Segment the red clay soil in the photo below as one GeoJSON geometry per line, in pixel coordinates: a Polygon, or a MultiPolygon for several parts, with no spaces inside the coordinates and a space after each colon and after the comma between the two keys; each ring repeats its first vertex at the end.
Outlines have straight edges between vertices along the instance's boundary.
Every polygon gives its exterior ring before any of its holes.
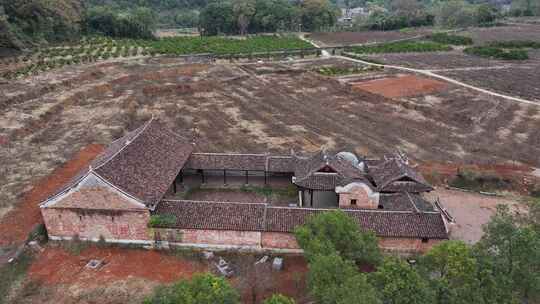
{"type": "Polygon", "coordinates": [[[55,170],[49,175],[38,181],[30,191],[24,194],[22,200],[17,204],[15,208],[6,214],[0,221],[0,246],[5,246],[24,242],[34,226],[42,221],[38,204],[46,199],[71,179],[82,169],[87,166],[97,155],[103,151],[103,146],[95,144],[87,146],[83,149],[71,160],[66,163],[61,167],[55,170]]]}
{"type": "Polygon", "coordinates": [[[161,283],[170,283],[183,278],[190,278],[193,273],[208,271],[206,267],[201,263],[186,258],[178,257],[154,250],[117,248],[102,248],[91,246],[81,251],[80,255],[74,255],[60,247],[48,247],[38,256],[30,267],[28,274],[30,279],[42,282],[49,285],[83,283],[93,284],[118,281],[131,277],[142,278],[161,283]],[[88,262],[93,259],[102,260],[105,264],[97,269],[90,269],[85,267],[88,262]]]}
{"type": "Polygon", "coordinates": [[[388,98],[393,98],[413,96],[427,94],[437,92],[443,90],[447,87],[446,83],[432,79],[425,78],[414,75],[401,75],[397,77],[387,78],[372,80],[359,83],[353,83],[352,85],[354,89],[366,91],[372,93],[381,95],[388,98]]]}

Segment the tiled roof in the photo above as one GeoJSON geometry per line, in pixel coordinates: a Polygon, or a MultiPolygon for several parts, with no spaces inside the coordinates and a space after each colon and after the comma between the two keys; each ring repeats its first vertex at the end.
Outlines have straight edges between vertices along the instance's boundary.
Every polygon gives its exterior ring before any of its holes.
{"type": "Polygon", "coordinates": [[[366,179],[365,175],[360,168],[355,166],[347,160],[338,157],[334,155],[329,155],[324,151],[320,151],[310,157],[295,157],[295,178],[294,183],[299,186],[306,188],[317,190],[334,190],[336,186],[341,186],[354,181],[362,181],[371,187],[371,183],[366,179]],[[330,169],[332,173],[322,172],[326,169],[330,169]]]}
{"type": "Polygon", "coordinates": [[[395,158],[392,158],[377,166],[368,167],[368,173],[373,179],[377,187],[381,191],[396,192],[400,191],[421,192],[432,190],[432,188],[426,180],[417,172],[409,166],[400,160],[395,158]]]}
{"type": "Polygon", "coordinates": [[[405,193],[384,193],[380,194],[379,200],[379,204],[382,205],[384,210],[401,211],[434,211],[433,205],[425,200],[423,197],[418,194],[412,193],[405,193]]]}
{"type": "MultiPolygon", "coordinates": [[[[264,204],[253,204],[183,201],[161,201],[153,214],[173,214],[176,218],[176,224],[169,228],[188,229],[231,230],[248,231],[293,232],[294,228],[305,223],[309,216],[327,211],[323,209],[292,208],[282,207],[270,207],[264,204]]],[[[380,211],[356,210],[346,210],[345,212],[354,218],[362,229],[372,230],[377,236],[384,237],[430,238],[443,239],[449,238],[440,213],[380,211]]]]}
{"type": "Polygon", "coordinates": [[[171,131],[163,124],[156,119],[152,119],[144,125],[113,142],[99,155],[93,160],[89,168],[86,168],[77,174],[76,177],[59,190],[53,197],[75,186],[79,180],[91,171],[101,177],[113,186],[143,202],[148,205],[153,205],[161,199],[187,160],[193,149],[193,144],[184,138],[171,131]]]}
{"type": "Polygon", "coordinates": [[[176,223],[173,227],[185,229],[235,230],[246,231],[260,231],[264,230],[264,222],[265,204],[252,204],[221,202],[207,202],[185,201],[161,201],[156,208],[153,214],[173,214],[176,218],[176,223]]]}
{"type": "Polygon", "coordinates": [[[262,154],[247,154],[225,153],[193,153],[184,167],[187,169],[222,170],[238,170],[263,171],[280,173],[293,172],[294,170],[294,159],[290,156],[281,156],[262,154]]]}

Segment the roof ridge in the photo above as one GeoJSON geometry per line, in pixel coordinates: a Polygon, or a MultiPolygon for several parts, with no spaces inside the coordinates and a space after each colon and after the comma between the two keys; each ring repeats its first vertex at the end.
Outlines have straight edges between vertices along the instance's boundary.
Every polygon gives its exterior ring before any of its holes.
{"type": "Polygon", "coordinates": [[[379,210],[357,209],[346,209],[346,210],[338,208],[316,208],[296,207],[274,206],[267,206],[268,209],[291,209],[298,210],[321,211],[330,211],[341,210],[345,212],[358,213],[384,213],[389,214],[387,213],[404,214],[438,214],[441,212],[431,211],[422,211],[418,212],[399,210],[379,210]]]}
{"type": "Polygon", "coordinates": [[[152,117],[138,133],[132,138],[127,141],[122,148],[121,148],[98,166],[94,168],[90,167],[90,171],[94,171],[102,167],[109,162],[114,158],[128,146],[139,137],[139,135],[143,133],[154,119],[154,117],[152,117]]]}
{"type": "Polygon", "coordinates": [[[162,202],[166,202],[181,203],[181,202],[188,203],[192,203],[211,204],[217,204],[215,205],[223,204],[227,204],[246,205],[256,205],[267,206],[267,204],[263,203],[253,203],[233,202],[211,201],[190,200],[174,199],[163,199],[162,202]]]}

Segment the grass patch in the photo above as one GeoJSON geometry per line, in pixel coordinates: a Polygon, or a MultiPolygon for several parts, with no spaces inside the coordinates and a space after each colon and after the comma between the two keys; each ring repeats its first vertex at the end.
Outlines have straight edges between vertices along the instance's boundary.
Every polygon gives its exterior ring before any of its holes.
{"type": "Polygon", "coordinates": [[[244,192],[250,192],[258,194],[263,196],[270,197],[275,196],[289,198],[296,197],[297,193],[297,188],[293,185],[290,186],[285,189],[278,189],[272,188],[268,186],[257,186],[249,185],[247,186],[243,186],[239,189],[244,192]]]}
{"type": "Polygon", "coordinates": [[[338,76],[345,75],[358,74],[367,72],[378,71],[383,70],[383,67],[371,66],[365,66],[361,67],[352,67],[348,68],[340,67],[325,67],[317,68],[312,71],[314,71],[322,75],[329,76],[338,76]]]}
{"type": "Polygon", "coordinates": [[[151,227],[155,228],[172,226],[177,223],[176,222],[176,218],[174,215],[168,214],[166,215],[152,215],[148,223],[148,226],[151,227]]]}
{"type": "Polygon", "coordinates": [[[511,190],[513,186],[511,181],[503,178],[497,175],[490,173],[482,173],[469,170],[460,170],[456,178],[455,178],[448,184],[453,187],[476,191],[491,192],[507,190],[511,190]]]}
{"type": "Polygon", "coordinates": [[[6,264],[0,268],[0,304],[7,303],[7,298],[8,294],[14,283],[15,283],[24,277],[30,264],[32,260],[32,256],[26,253],[22,253],[16,261],[10,264],[6,264]]]}
{"type": "Polygon", "coordinates": [[[433,41],[438,43],[452,45],[469,45],[473,44],[473,39],[469,37],[457,35],[454,35],[446,33],[437,33],[430,35],[428,38],[433,41]]]}
{"type": "Polygon", "coordinates": [[[527,51],[519,49],[515,50],[507,50],[500,48],[488,46],[478,46],[474,47],[470,47],[463,50],[467,54],[488,58],[507,60],[525,60],[529,58],[527,51]]]}
{"type": "Polygon", "coordinates": [[[508,49],[516,49],[527,48],[540,49],[540,42],[529,40],[521,40],[519,41],[497,41],[489,43],[488,46],[492,47],[508,49]]]}
{"type": "Polygon", "coordinates": [[[393,53],[418,52],[426,52],[447,51],[451,50],[451,47],[447,45],[431,41],[402,41],[398,42],[384,43],[378,44],[352,47],[348,49],[354,53],[361,54],[393,53]]]}

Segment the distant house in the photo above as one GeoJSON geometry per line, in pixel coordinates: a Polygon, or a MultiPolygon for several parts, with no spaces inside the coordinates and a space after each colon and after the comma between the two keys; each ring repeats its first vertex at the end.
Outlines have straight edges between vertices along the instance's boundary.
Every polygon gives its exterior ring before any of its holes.
{"type": "Polygon", "coordinates": [[[295,227],[302,225],[309,216],[339,207],[358,222],[359,228],[373,231],[379,237],[381,248],[406,252],[422,252],[441,240],[449,238],[446,218],[434,205],[423,198],[422,193],[433,190],[431,186],[398,155],[375,160],[359,158],[348,152],[333,154],[323,151],[308,156],[288,155],[218,153],[193,152],[197,145],[171,131],[160,121],[153,119],[115,141],[84,170],[55,194],[41,204],[42,215],[50,238],[54,240],[70,239],[76,236],[84,240],[97,240],[103,237],[107,242],[149,244],[156,242],[203,248],[244,248],[258,250],[298,251],[299,247],[292,233],[295,227]],[[267,203],[252,203],[208,201],[190,201],[173,198],[186,179],[195,180],[202,185],[217,179],[226,184],[233,178],[245,180],[246,185],[255,180],[266,183],[268,179],[279,178],[289,182],[298,192],[298,202],[293,206],[277,206],[267,203]],[[151,218],[169,218],[151,229],[148,225],[151,218]]]}

